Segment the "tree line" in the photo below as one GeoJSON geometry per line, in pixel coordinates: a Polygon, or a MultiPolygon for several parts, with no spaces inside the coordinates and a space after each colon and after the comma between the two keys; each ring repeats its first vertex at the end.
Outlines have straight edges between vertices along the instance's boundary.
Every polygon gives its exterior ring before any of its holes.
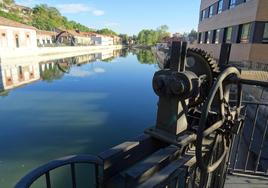
{"type": "Polygon", "coordinates": [[[162,40],[163,40],[163,38],[170,35],[170,33],[168,31],[168,26],[164,25],[161,26],[154,30],[152,29],[145,29],[139,32],[137,38],[137,43],[140,44],[147,45],[151,46],[154,45],[162,40]]]}
{"type": "MultiPolygon", "coordinates": [[[[84,32],[96,32],[100,34],[113,35],[117,35],[117,33],[110,29],[106,28],[98,30],[95,30],[77,22],[70,20],[68,20],[65,16],[61,15],[60,11],[56,8],[55,7],[51,7],[45,4],[39,4],[41,5],[37,5],[32,9],[33,11],[31,15],[27,15],[21,16],[20,12],[11,8],[8,13],[0,10],[0,16],[19,22],[36,27],[38,29],[42,30],[53,31],[55,28],[71,30],[78,30],[84,32]],[[25,17],[29,17],[26,20],[25,17]]],[[[12,0],[4,0],[4,4],[0,5],[1,6],[10,5],[14,3],[14,1],[12,0]]]]}

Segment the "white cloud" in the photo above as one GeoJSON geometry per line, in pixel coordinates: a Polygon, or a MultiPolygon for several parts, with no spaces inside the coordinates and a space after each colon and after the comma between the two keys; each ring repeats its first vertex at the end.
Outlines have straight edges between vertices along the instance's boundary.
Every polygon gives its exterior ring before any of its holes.
{"type": "Polygon", "coordinates": [[[61,13],[73,14],[85,12],[88,12],[96,16],[101,16],[105,14],[105,12],[103,10],[97,9],[93,7],[88,6],[84,4],[76,3],[73,3],[69,4],[60,4],[55,6],[60,10],[61,13]]]}
{"type": "Polygon", "coordinates": [[[106,72],[105,69],[98,67],[100,68],[96,67],[98,68],[94,68],[93,71],[96,73],[105,73],[106,72]]]}
{"type": "Polygon", "coordinates": [[[100,10],[93,10],[92,13],[96,16],[100,16],[104,15],[104,11],[100,10]]]}
{"type": "Polygon", "coordinates": [[[97,74],[101,74],[106,72],[106,70],[102,68],[98,67],[94,68],[91,70],[84,70],[77,67],[78,68],[73,68],[68,75],[68,76],[75,77],[82,77],[80,78],[92,76],[97,74]]]}

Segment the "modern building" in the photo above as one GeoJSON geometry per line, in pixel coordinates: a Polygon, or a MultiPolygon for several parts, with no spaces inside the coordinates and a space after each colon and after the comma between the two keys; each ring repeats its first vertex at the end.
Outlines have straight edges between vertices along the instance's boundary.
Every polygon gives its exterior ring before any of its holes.
{"type": "Polygon", "coordinates": [[[22,48],[27,49],[31,49],[36,48],[37,44],[36,45],[37,40],[36,35],[36,28],[17,22],[1,17],[0,18],[0,50],[3,49],[20,49],[22,48]]]}
{"type": "Polygon", "coordinates": [[[199,32],[198,37],[198,42],[197,47],[205,50],[213,55],[217,59],[219,58],[220,48],[222,43],[231,43],[232,47],[230,57],[230,61],[237,62],[267,63],[268,63],[268,0],[201,0],[200,13],[200,17],[198,29],[199,32]]]}

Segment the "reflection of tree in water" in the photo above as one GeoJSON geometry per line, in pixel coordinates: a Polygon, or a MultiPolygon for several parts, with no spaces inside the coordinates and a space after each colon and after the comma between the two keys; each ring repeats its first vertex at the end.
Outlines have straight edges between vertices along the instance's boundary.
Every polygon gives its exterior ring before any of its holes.
{"type": "Polygon", "coordinates": [[[58,80],[62,78],[64,74],[64,72],[63,71],[59,69],[59,67],[55,65],[53,67],[52,64],[50,64],[48,68],[47,68],[43,71],[41,71],[41,75],[40,75],[42,79],[46,81],[51,82],[54,80],[58,80]]]}
{"type": "Polygon", "coordinates": [[[139,62],[143,64],[154,64],[156,63],[156,59],[153,53],[151,52],[153,51],[147,50],[139,50],[135,52],[137,56],[139,62]]]}
{"type": "Polygon", "coordinates": [[[121,50],[120,53],[120,57],[127,57],[129,52],[129,49],[125,48],[121,50]]]}
{"type": "Polygon", "coordinates": [[[9,95],[9,91],[7,90],[1,90],[0,88],[0,97],[7,97],[9,95]]]}

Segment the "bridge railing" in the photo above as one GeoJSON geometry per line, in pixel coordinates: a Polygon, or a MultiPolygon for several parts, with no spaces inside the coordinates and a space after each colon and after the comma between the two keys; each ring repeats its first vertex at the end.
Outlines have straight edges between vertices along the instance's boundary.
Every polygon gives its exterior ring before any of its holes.
{"type": "Polygon", "coordinates": [[[24,177],[16,184],[15,188],[28,188],[40,178],[45,175],[45,183],[47,188],[51,188],[51,178],[50,173],[55,169],[57,169],[64,166],[70,166],[71,176],[72,187],[75,188],[77,187],[76,174],[76,165],[79,164],[90,164],[94,165],[95,177],[95,186],[96,188],[101,187],[102,183],[102,180],[100,176],[99,178],[99,169],[100,171],[102,164],[103,166],[103,161],[99,158],[97,156],[89,155],[76,155],[72,156],[69,156],[55,160],[52,161],[42,166],[41,166],[34,170],[24,177]]]}
{"type": "Polygon", "coordinates": [[[251,90],[245,92],[247,96],[245,98],[247,99],[243,103],[245,111],[244,110],[245,118],[245,122],[243,127],[239,134],[234,139],[233,145],[231,149],[231,155],[229,163],[229,173],[237,173],[242,175],[246,175],[261,176],[268,177],[268,102],[266,98],[268,90],[264,88],[260,87],[253,87],[249,89],[251,90]],[[258,97],[255,96],[258,95],[258,97]]]}

